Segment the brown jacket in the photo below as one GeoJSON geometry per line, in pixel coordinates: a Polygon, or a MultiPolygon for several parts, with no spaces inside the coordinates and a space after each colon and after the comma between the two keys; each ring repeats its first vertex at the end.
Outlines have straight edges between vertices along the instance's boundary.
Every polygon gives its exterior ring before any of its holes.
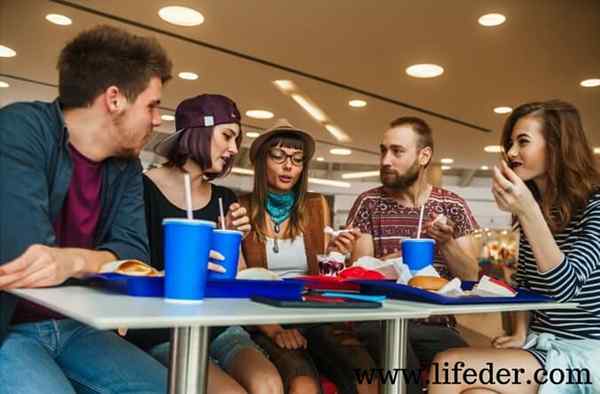
{"type": "MultiPolygon", "coordinates": [[[[324,227],[330,224],[330,216],[328,204],[323,196],[317,193],[307,193],[303,210],[307,216],[304,237],[305,251],[310,275],[317,275],[319,272],[316,255],[321,254],[325,252],[325,240],[324,227]]],[[[246,261],[247,267],[258,267],[267,268],[267,255],[265,242],[259,240],[256,233],[253,229],[242,243],[242,248],[246,261]]],[[[251,215],[252,209],[251,194],[247,194],[240,197],[239,203],[247,209],[249,215],[251,215]]],[[[255,223],[251,223],[253,227],[255,223]]]]}

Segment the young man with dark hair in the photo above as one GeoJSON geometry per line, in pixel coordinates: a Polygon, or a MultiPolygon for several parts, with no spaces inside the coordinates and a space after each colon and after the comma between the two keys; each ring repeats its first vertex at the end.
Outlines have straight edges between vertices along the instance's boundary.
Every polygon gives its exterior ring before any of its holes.
{"type": "MultiPolygon", "coordinates": [[[[136,36],[112,27],[102,26],[81,33],[63,48],[58,64],[59,76],[59,98],[53,102],[16,103],[0,109],[0,277],[0,290],[54,286],[96,273],[104,262],[119,259],[149,260],[142,194],[141,166],[138,156],[154,128],[160,124],[159,106],[162,86],[171,76],[171,61],[156,40],[136,36]]],[[[7,293],[0,291],[0,393],[72,393],[76,392],[165,393],[167,381],[166,370],[156,361],[112,332],[99,331],[7,293]]]]}
{"type": "MultiPolygon", "coordinates": [[[[400,256],[402,239],[417,238],[420,209],[424,204],[423,237],[436,239],[435,267],[440,274],[448,279],[456,276],[464,280],[475,280],[478,273],[475,248],[468,234],[478,226],[466,202],[456,194],[428,183],[425,171],[433,156],[433,139],[431,129],[424,120],[414,117],[403,117],[392,122],[384,134],[380,149],[380,175],[383,186],[363,192],[355,202],[349,214],[347,223],[359,228],[362,233],[352,253],[352,261],[364,256],[374,256],[382,259],[400,256]],[[438,215],[444,215],[447,221],[433,221],[438,215]]],[[[431,363],[436,353],[452,347],[461,347],[466,345],[454,328],[455,320],[451,315],[440,319],[414,322],[409,323],[407,362],[409,368],[417,369],[422,365],[431,363]]],[[[374,324],[363,324],[361,331],[368,341],[379,343],[381,336],[374,324]]],[[[421,393],[421,387],[414,383],[408,385],[408,393],[421,393]]]]}

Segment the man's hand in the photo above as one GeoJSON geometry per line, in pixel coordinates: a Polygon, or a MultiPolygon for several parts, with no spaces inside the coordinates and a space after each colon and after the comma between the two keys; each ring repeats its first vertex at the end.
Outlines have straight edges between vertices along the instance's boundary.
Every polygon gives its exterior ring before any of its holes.
{"type": "Polygon", "coordinates": [[[426,225],[425,228],[426,233],[430,235],[436,242],[437,245],[442,246],[453,239],[454,239],[455,225],[449,218],[445,224],[439,221],[435,221],[426,225]]]}
{"type": "Polygon", "coordinates": [[[20,288],[30,288],[54,286],[61,284],[69,278],[79,275],[83,270],[85,263],[83,259],[68,253],[67,251],[42,245],[31,245],[24,254],[10,262],[0,266],[0,290],[20,288]]]}

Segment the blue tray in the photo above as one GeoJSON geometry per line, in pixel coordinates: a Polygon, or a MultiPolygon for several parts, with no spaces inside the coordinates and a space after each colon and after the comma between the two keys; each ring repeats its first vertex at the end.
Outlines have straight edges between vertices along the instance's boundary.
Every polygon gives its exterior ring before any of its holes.
{"type": "MultiPolygon", "coordinates": [[[[505,303],[524,303],[553,302],[552,298],[527,291],[523,289],[517,289],[518,293],[515,297],[491,297],[473,296],[451,297],[440,295],[436,293],[406,285],[398,284],[394,281],[375,281],[359,280],[354,283],[360,283],[361,293],[365,294],[384,295],[388,296],[389,298],[420,302],[427,302],[436,304],[453,305],[476,304],[505,303]]],[[[462,283],[462,290],[471,290],[476,282],[466,281],[462,283]]]]}
{"type": "MultiPolygon", "coordinates": [[[[281,281],[249,280],[241,280],[233,279],[229,280],[208,281],[205,296],[207,298],[249,298],[255,296],[260,296],[283,300],[300,300],[304,286],[304,282],[291,280],[281,281]]],[[[102,286],[107,288],[133,296],[150,297],[164,297],[164,277],[151,277],[131,276],[113,273],[97,274],[93,279],[98,279],[102,286]]]]}

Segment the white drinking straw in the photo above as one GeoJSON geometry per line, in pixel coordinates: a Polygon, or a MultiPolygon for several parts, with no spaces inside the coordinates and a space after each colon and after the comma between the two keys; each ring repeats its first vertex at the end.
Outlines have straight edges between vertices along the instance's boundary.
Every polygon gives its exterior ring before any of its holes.
{"type": "Polygon", "coordinates": [[[218,199],[219,203],[219,206],[221,222],[221,226],[224,231],[226,229],[225,222],[224,211],[223,207],[223,203],[222,198],[220,198],[218,199]]]}
{"type": "Polygon", "coordinates": [[[190,220],[194,219],[193,218],[192,205],[191,188],[191,184],[190,175],[186,173],[185,175],[184,173],[184,180],[185,194],[187,213],[187,218],[190,220]]]}
{"type": "Polygon", "coordinates": [[[423,217],[424,213],[424,208],[425,204],[424,203],[421,207],[420,212],[418,226],[417,239],[420,239],[421,234],[423,217]]]}

